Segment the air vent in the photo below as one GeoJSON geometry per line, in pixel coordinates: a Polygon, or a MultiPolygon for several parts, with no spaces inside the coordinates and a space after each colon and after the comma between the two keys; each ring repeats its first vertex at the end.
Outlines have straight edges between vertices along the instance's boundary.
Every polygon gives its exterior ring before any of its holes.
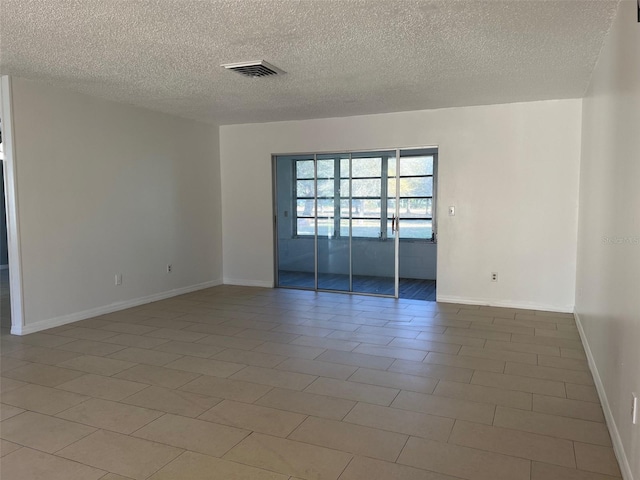
{"type": "Polygon", "coordinates": [[[242,75],[253,78],[284,74],[284,71],[262,60],[258,61],[244,62],[225,64],[220,65],[228,70],[232,70],[242,75]]]}

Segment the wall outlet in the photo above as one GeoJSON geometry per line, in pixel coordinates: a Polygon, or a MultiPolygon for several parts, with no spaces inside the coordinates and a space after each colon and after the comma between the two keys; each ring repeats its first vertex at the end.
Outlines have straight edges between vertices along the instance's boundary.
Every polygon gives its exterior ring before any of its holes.
{"type": "Polygon", "coordinates": [[[115,277],[115,286],[122,285],[122,274],[116,274],[115,277]]]}
{"type": "Polygon", "coordinates": [[[172,266],[171,264],[167,264],[167,273],[171,273],[172,271],[172,266]]]}
{"type": "Polygon", "coordinates": [[[491,281],[493,282],[497,282],[498,280],[498,273],[496,272],[492,272],[491,275],[491,281]]]}
{"type": "Polygon", "coordinates": [[[448,208],[449,216],[455,216],[455,206],[449,206],[448,208]]]}
{"type": "Polygon", "coordinates": [[[640,423],[640,413],[639,411],[640,407],[640,403],[639,399],[640,397],[638,393],[632,393],[632,406],[631,410],[632,424],[636,425],[640,423]]]}

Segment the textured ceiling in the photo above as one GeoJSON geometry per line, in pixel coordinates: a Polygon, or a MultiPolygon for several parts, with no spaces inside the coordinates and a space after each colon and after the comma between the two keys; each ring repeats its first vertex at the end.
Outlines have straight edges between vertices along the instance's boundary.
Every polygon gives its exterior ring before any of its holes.
{"type": "Polygon", "coordinates": [[[0,0],[0,73],[35,79],[92,95],[219,124],[226,124],[331,117],[458,106],[581,97],[585,91],[605,35],[611,23],[618,0],[504,1],[462,0],[157,0],[147,1],[125,0],[0,0]],[[282,76],[257,79],[246,78],[220,67],[222,63],[264,59],[288,72],[282,76]]]}

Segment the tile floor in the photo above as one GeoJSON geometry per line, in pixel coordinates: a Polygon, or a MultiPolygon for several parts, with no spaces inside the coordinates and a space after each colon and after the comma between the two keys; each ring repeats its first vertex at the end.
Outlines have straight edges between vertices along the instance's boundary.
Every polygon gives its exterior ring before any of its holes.
{"type": "Polygon", "coordinates": [[[573,319],[564,314],[287,290],[221,286],[21,337],[1,335],[1,476],[3,480],[231,479],[382,480],[611,480],[620,476],[603,415],[573,319]]]}

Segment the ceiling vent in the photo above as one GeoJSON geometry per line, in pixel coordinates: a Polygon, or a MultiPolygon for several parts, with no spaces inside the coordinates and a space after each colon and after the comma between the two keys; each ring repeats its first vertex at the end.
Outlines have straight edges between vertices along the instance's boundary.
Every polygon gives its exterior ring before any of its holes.
{"type": "Polygon", "coordinates": [[[225,64],[220,65],[225,68],[236,72],[242,75],[253,78],[263,77],[287,73],[282,70],[270,64],[263,60],[259,61],[242,62],[225,64]]]}

